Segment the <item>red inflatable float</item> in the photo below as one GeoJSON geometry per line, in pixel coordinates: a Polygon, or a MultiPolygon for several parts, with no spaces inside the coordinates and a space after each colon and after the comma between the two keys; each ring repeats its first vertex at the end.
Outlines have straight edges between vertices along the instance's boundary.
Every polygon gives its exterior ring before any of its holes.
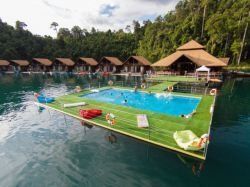
{"type": "Polygon", "coordinates": [[[87,110],[80,109],[79,111],[79,115],[84,118],[87,119],[91,119],[96,117],[102,115],[102,110],[97,109],[93,109],[87,110]]]}

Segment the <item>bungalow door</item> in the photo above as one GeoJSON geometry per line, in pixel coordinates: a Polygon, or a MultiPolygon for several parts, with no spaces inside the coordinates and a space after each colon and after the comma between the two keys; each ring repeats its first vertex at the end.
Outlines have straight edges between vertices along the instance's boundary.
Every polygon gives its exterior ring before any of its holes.
{"type": "Polygon", "coordinates": [[[144,66],[140,66],[140,72],[143,73],[144,73],[144,66]]]}

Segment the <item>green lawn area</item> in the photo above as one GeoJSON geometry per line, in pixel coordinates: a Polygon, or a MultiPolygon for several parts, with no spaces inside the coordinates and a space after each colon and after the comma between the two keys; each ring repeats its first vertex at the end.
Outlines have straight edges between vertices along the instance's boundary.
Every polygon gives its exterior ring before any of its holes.
{"type": "Polygon", "coordinates": [[[56,100],[54,103],[48,104],[52,109],[56,109],[72,116],[76,118],[81,119],[78,113],[80,108],[85,109],[90,109],[97,108],[103,110],[103,115],[90,121],[93,123],[100,126],[140,139],[140,138],[145,141],[149,140],[150,143],[160,144],[166,147],[183,153],[190,154],[199,158],[204,159],[203,152],[188,152],[183,150],[178,147],[173,137],[173,133],[176,131],[188,129],[191,130],[199,136],[209,132],[211,115],[209,111],[212,103],[213,103],[214,97],[210,96],[203,96],[197,108],[197,112],[192,118],[188,119],[167,115],[157,113],[145,110],[140,110],[135,108],[119,105],[103,102],[92,100],[79,96],[90,92],[86,90],[81,93],[67,95],[56,98],[56,100]],[[150,126],[150,129],[137,128],[136,114],[147,114],[150,126]],[[107,122],[105,118],[105,114],[112,112],[116,117],[116,123],[114,126],[110,126],[107,122]],[[84,100],[88,105],[81,107],[63,108],[62,106],[66,103],[83,102],[84,100]]]}
{"type": "Polygon", "coordinates": [[[146,91],[157,92],[161,92],[168,88],[168,86],[172,86],[177,83],[175,82],[164,81],[160,83],[152,86],[148,88],[146,88],[146,91]]]}
{"type": "Polygon", "coordinates": [[[172,76],[164,75],[160,75],[160,76],[149,78],[147,79],[149,80],[162,81],[177,82],[195,82],[197,81],[195,77],[178,76],[172,76]]]}
{"type": "Polygon", "coordinates": [[[224,68],[224,69],[228,70],[241,71],[246,72],[250,72],[250,61],[249,61],[245,63],[241,63],[240,65],[230,65],[224,68]]]}

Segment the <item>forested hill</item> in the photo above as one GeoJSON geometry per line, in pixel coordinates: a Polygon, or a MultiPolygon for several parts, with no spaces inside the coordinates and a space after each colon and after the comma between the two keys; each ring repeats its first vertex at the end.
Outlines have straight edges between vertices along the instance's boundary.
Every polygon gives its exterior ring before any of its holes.
{"type": "Polygon", "coordinates": [[[250,57],[250,26],[248,27],[250,20],[250,0],[183,0],[178,3],[174,11],[167,13],[164,17],[158,16],[154,22],[146,21],[142,24],[135,20],[131,26],[127,26],[125,30],[113,31],[109,30],[105,32],[98,31],[94,28],[90,31],[76,26],[71,29],[63,28],[59,28],[58,23],[52,23],[52,27],[57,33],[57,38],[54,39],[48,36],[43,37],[34,35],[25,29],[25,23],[17,21],[15,28],[0,20],[0,59],[30,59],[34,57],[42,57],[52,59],[59,57],[70,57],[75,60],[80,56],[93,57],[98,60],[103,56],[116,56],[124,60],[129,56],[135,54],[144,56],[153,62],[173,52],[180,45],[192,39],[196,40],[202,44],[206,45],[209,52],[217,56],[223,57],[227,56],[231,57],[232,61],[236,62],[240,54],[244,33],[246,33],[242,54],[242,61],[247,61],[250,57]]]}

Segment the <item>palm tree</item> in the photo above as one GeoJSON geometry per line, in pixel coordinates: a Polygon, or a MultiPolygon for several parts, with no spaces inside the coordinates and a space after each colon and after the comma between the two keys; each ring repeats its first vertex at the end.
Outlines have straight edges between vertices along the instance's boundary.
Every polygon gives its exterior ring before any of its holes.
{"type": "Polygon", "coordinates": [[[23,30],[26,26],[27,28],[27,24],[25,22],[17,21],[16,22],[16,29],[18,29],[23,30]]]}
{"type": "MultiPolygon", "coordinates": [[[[245,27],[243,36],[242,40],[241,45],[239,56],[237,62],[239,66],[240,62],[241,58],[244,45],[245,41],[246,34],[248,29],[248,22],[247,22],[245,27]]],[[[248,17],[250,17],[250,10],[249,13],[248,17]]]]}
{"type": "Polygon", "coordinates": [[[57,27],[60,25],[56,22],[52,22],[50,26],[50,28],[51,28],[56,31],[57,34],[57,27]]]}
{"type": "Polygon", "coordinates": [[[201,39],[203,38],[204,32],[205,19],[207,6],[208,5],[208,1],[206,0],[204,0],[202,3],[203,7],[204,7],[203,11],[202,24],[201,39]]]}

